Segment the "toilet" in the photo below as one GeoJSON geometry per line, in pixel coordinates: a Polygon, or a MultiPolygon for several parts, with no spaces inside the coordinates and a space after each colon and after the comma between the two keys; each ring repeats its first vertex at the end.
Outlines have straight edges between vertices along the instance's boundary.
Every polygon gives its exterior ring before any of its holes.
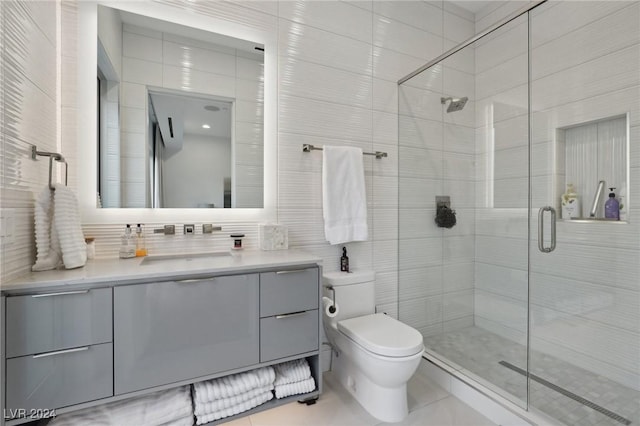
{"type": "Polygon", "coordinates": [[[324,312],[324,327],[328,338],[334,349],[332,369],[340,382],[373,417],[385,422],[401,422],[408,414],[407,391],[407,383],[418,367],[424,350],[422,335],[415,329],[383,313],[375,313],[375,272],[362,270],[350,273],[342,272],[330,272],[323,276],[325,297],[334,299],[338,308],[335,316],[330,316],[326,308],[324,312]]]}

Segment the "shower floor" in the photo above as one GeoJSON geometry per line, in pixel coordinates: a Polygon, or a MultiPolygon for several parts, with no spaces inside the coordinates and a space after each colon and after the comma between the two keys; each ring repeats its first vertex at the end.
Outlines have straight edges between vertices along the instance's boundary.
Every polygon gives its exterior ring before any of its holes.
{"type": "MultiPolygon", "coordinates": [[[[585,426],[603,426],[640,425],[640,392],[629,388],[577,366],[534,350],[531,354],[532,373],[538,381],[531,379],[530,402],[531,406],[568,425],[585,426]],[[609,416],[585,404],[591,402],[611,412],[609,416]],[[565,390],[555,390],[539,382],[549,381],[551,386],[556,386],[565,390]],[[612,413],[617,414],[621,418],[611,418],[612,413]],[[574,399],[566,395],[575,394],[574,399]]],[[[492,388],[498,387],[510,395],[504,395],[523,406],[526,399],[527,382],[524,374],[499,363],[503,361],[521,370],[526,370],[526,348],[522,345],[502,337],[479,327],[474,326],[452,332],[425,337],[425,347],[441,359],[449,362],[454,367],[464,370],[489,382],[492,388]]]]}

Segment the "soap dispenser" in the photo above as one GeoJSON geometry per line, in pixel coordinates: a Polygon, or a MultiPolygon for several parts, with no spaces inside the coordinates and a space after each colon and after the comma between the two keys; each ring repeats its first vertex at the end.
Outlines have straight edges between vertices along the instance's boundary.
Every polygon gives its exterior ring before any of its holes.
{"type": "Polygon", "coordinates": [[[346,247],[342,247],[343,253],[340,259],[340,270],[343,272],[349,272],[349,259],[347,255],[347,252],[346,247]]]}
{"type": "Polygon", "coordinates": [[[131,233],[131,228],[130,224],[126,224],[125,232],[121,238],[121,244],[119,252],[119,258],[130,258],[135,257],[135,245],[131,233]]]}
{"type": "Polygon", "coordinates": [[[619,220],[619,202],[615,197],[615,193],[612,191],[616,188],[610,188],[609,197],[605,204],[605,218],[619,220]]]}

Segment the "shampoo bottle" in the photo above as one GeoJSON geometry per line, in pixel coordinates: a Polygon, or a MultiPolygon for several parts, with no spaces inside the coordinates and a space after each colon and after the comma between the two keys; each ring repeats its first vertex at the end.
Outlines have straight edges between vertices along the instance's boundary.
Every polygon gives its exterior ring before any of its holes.
{"type": "Polygon", "coordinates": [[[135,245],[131,233],[131,227],[128,223],[125,228],[125,232],[121,238],[121,246],[119,252],[119,258],[130,258],[135,257],[135,245]]]}
{"type": "Polygon", "coordinates": [[[615,197],[615,193],[612,191],[616,188],[610,188],[610,192],[609,197],[605,204],[605,218],[619,220],[619,214],[620,208],[618,200],[615,197]]]}

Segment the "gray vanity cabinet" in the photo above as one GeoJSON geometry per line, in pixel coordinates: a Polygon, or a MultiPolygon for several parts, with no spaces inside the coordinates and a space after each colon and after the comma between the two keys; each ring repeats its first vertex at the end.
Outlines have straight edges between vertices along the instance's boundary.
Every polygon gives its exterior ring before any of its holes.
{"type": "Polygon", "coordinates": [[[198,279],[119,286],[114,288],[114,382],[116,395],[200,377],[259,363],[259,274],[248,274],[198,279]]]}

